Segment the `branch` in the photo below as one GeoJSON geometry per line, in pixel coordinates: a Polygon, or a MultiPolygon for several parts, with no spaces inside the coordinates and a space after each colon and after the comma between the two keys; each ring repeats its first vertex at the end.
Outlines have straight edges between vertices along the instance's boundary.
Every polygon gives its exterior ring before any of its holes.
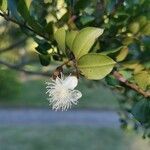
{"type": "Polygon", "coordinates": [[[119,73],[116,71],[114,71],[113,74],[114,77],[121,82],[135,91],[141,94],[145,97],[147,98],[150,97],[150,92],[146,91],[145,91],[135,84],[131,83],[127,80],[119,73]]]}
{"type": "Polygon", "coordinates": [[[0,12],[0,16],[4,18],[6,21],[10,21],[18,25],[23,27],[36,34],[40,36],[41,37],[42,37],[47,40],[49,40],[49,38],[44,35],[43,34],[36,31],[31,28],[25,24],[17,21],[17,20],[14,19],[10,17],[6,14],[0,12]]]}
{"type": "Polygon", "coordinates": [[[26,70],[22,68],[20,68],[20,65],[13,65],[6,62],[0,60],[0,64],[1,64],[9,68],[14,70],[23,72],[27,74],[34,75],[40,75],[48,77],[52,76],[50,75],[52,74],[48,73],[44,72],[46,73],[42,72],[32,71],[26,70]]]}
{"type": "Polygon", "coordinates": [[[0,49],[0,54],[4,52],[10,51],[12,49],[20,45],[24,42],[25,42],[25,41],[27,38],[27,37],[20,40],[15,43],[14,43],[11,45],[5,48],[0,49]]]}

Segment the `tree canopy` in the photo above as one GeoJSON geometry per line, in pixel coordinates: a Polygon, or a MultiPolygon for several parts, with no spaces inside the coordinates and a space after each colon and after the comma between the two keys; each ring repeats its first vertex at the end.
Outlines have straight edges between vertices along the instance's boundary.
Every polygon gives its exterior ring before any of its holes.
{"type": "MultiPolygon", "coordinates": [[[[26,35],[25,38],[31,37],[37,45],[35,48],[40,62],[43,66],[48,66],[54,61],[59,61],[61,65],[56,68],[52,73],[43,73],[46,75],[55,77],[60,75],[65,65],[68,69],[68,72],[82,78],[86,78],[90,80],[102,80],[114,90],[123,94],[119,101],[120,107],[120,120],[123,128],[129,128],[132,123],[132,128],[136,130],[140,128],[144,128],[144,137],[146,136],[150,137],[150,66],[150,19],[150,4],[148,0],[67,0],[0,0],[0,16],[9,22],[16,24],[22,32],[26,35]]],[[[0,61],[0,64],[6,65],[8,67],[30,73],[30,71],[24,70],[6,62],[0,61]]],[[[0,53],[8,50],[6,49],[0,49],[0,53]]]]}

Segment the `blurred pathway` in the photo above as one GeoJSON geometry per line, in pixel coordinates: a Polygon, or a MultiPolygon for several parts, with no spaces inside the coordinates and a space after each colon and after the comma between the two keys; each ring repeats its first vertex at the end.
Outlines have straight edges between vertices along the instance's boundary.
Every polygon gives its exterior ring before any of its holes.
{"type": "Polygon", "coordinates": [[[77,110],[61,112],[57,112],[46,109],[2,109],[1,107],[0,112],[0,125],[16,125],[14,126],[23,125],[32,125],[30,124],[37,125],[78,125],[89,126],[108,127],[113,127],[111,128],[119,127],[119,118],[116,112],[112,111],[103,111],[77,110]]]}

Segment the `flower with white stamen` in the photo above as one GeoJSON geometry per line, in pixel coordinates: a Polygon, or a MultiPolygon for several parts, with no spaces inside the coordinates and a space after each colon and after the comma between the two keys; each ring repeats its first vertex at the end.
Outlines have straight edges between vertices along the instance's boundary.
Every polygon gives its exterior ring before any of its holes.
{"type": "Polygon", "coordinates": [[[71,105],[74,104],[76,105],[78,101],[78,99],[82,97],[82,93],[79,91],[73,89],[77,86],[78,82],[78,79],[74,76],[70,76],[65,79],[64,78],[62,74],[61,77],[57,77],[56,80],[52,80],[51,82],[46,82],[47,86],[46,85],[47,92],[45,93],[49,95],[49,96],[48,100],[50,104],[51,106],[52,104],[52,109],[57,110],[61,109],[64,110],[68,110],[66,109],[71,108],[71,105]]]}

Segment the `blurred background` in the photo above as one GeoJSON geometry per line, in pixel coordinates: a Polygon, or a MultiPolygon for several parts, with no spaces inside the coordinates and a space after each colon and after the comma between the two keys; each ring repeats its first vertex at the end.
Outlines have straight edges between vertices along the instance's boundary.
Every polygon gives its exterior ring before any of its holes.
{"type": "Polygon", "coordinates": [[[35,50],[37,44],[30,38],[23,34],[17,26],[11,23],[6,21],[0,16],[0,150],[45,150],[49,149],[54,150],[67,150],[65,149],[74,150],[123,150],[149,150],[150,144],[148,140],[143,140],[141,135],[134,133],[130,128],[126,131],[120,128],[119,119],[116,112],[119,112],[118,99],[122,96],[105,86],[105,82],[81,80],[79,84],[78,89],[82,92],[83,96],[79,101],[78,106],[73,106],[72,110],[65,112],[54,112],[49,105],[47,99],[45,85],[45,81],[49,81],[49,75],[42,72],[51,71],[59,65],[60,61],[54,61],[47,67],[41,66],[38,56],[35,50]]]}
{"type": "Polygon", "coordinates": [[[78,88],[83,93],[83,97],[79,101],[78,105],[73,107],[72,111],[62,112],[52,112],[49,106],[45,92],[45,84],[44,82],[49,80],[49,78],[39,74],[40,70],[51,70],[60,63],[56,62],[49,67],[42,67],[39,61],[36,53],[34,49],[35,45],[33,40],[23,35],[15,25],[7,22],[0,18],[0,72],[0,150],[19,150],[17,149],[26,150],[44,150],[48,149],[57,150],[63,150],[67,149],[72,150],[84,150],[82,149],[91,150],[96,150],[100,149],[105,150],[142,150],[140,149],[149,150],[150,143],[146,140],[143,140],[140,135],[138,135],[129,130],[128,132],[123,131],[119,126],[119,120],[116,113],[118,109],[117,97],[121,96],[113,92],[101,82],[94,82],[83,80],[81,80],[78,88]],[[23,70],[29,70],[27,72],[23,70]]]}

